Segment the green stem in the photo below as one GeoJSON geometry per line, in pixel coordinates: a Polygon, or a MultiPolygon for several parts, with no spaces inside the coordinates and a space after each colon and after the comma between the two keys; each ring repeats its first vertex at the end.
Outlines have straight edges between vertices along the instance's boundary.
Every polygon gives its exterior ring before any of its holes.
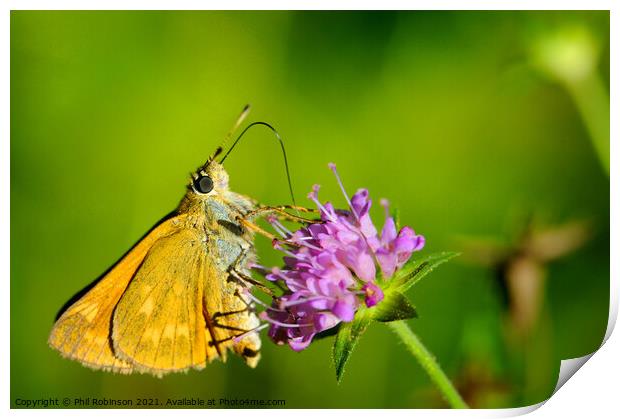
{"type": "Polygon", "coordinates": [[[426,348],[404,321],[394,321],[387,324],[402,340],[413,355],[418,361],[437,387],[443,396],[452,408],[469,408],[463,400],[451,382],[441,368],[432,354],[426,348]]]}
{"type": "Polygon", "coordinates": [[[610,170],[610,116],[609,97],[602,81],[598,75],[594,72],[582,80],[566,82],[567,89],[573,98],[588,130],[596,152],[605,171],[609,176],[610,170]]]}

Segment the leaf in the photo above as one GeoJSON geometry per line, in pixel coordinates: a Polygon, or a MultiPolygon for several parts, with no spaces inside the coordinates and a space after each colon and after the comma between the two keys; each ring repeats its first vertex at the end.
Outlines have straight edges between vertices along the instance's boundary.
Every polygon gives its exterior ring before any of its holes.
{"type": "Polygon", "coordinates": [[[386,292],[384,299],[375,307],[372,310],[372,319],[380,322],[389,322],[399,320],[404,320],[417,317],[417,313],[415,308],[404,295],[397,291],[392,291],[387,293],[386,292]]]}
{"type": "Polygon", "coordinates": [[[390,289],[393,289],[403,293],[438,266],[459,255],[459,253],[453,252],[441,252],[429,255],[423,258],[409,261],[397,274],[391,281],[390,289]]]}
{"type": "Polygon", "coordinates": [[[333,351],[333,356],[336,373],[337,382],[340,383],[344,372],[344,368],[350,356],[360,337],[368,326],[372,319],[369,310],[360,308],[353,321],[348,323],[342,323],[334,342],[333,351]]]}

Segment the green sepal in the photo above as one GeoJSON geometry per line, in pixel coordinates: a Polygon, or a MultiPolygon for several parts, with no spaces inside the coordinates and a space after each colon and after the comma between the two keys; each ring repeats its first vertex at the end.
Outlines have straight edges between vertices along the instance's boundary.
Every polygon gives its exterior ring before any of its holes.
{"type": "Polygon", "coordinates": [[[388,289],[397,291],[403,293],[419,281],[438,266],[459,255],[459,253],[453,252],[438,252],[419,259],[411,260],[402,268],[397,273],[392,279],[388,281],[388,289]]]}
{"type": "Polygon", "coordinates": [[[342,323],[341,327],[336,336],[333,348],[333,357],[336,374],[337,382],[340,383],[344,372],[344,368],[350,356],[360,337],[364,332],[372,320],[370,310],[360,307],[353,321],[346,323],[342,323]]]}
{"type": "Polygon", "coordinates": [[[417,318],[417,312],[415,308],[403,294],[397,291],[390,291],[385,294],[384,298],[377,306],[370,309],[373,320],[381,322],[387,322],[417,318]]]}

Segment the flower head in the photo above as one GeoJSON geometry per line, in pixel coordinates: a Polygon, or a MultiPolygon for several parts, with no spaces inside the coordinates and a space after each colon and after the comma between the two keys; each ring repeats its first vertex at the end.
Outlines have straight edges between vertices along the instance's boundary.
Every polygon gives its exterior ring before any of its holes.
{"type": "Polygon", "coordinates": [[[371,307],[379,303],[384,296],[378,281],[387,280],[407,262],[413,252],[421,249],[424,245],[424,236],[416,235],[411,227],[404,227],[398,232],[394,219],[390,216],[387,201],[381,202],[385,209],[386,219],[380,234],[373,224],[369,213],[372,203],[367,189],[359,189],[350,199],[334,165],[330,163],[329,167],[334,173],[349,206],[348,210],[335,209],[330,202],[323,204],[318,200],[319,185],[314,185],[308,196],[316,205],[322,220],[290,233],[274,216],[268,220],[283,239],[274,240],[273,247],[284,253],[284,268],[273,268],[265,278],[278,282],[286,290],[282,296],[275,298],[271,306],[261,313],[261,318],[270,324],[269,336],[278,344],[287,344],[294,350],[298,351],[306,348],[316,334],[334,327],[340,323],[352,321],[358,308],[362,305],[371,307]]]}

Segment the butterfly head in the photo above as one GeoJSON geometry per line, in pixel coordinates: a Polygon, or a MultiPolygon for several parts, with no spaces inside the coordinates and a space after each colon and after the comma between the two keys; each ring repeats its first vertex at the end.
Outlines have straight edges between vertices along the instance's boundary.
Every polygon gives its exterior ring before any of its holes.
{"type": "Polygon", "coordinates": [[[215,159],[210,159],[207,163],[192,174],[191,182],[187,187],[198,196],[205,196],[222,195],[228,193],[228,187],[229,177],[222,164],[218,163],[215,159]]]}

